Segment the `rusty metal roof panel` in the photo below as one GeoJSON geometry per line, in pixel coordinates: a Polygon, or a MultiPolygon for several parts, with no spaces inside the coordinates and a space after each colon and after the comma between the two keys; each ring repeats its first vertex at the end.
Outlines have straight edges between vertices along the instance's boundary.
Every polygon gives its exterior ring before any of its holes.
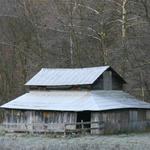
{"type": "Polygon", "coordinates": [[[32,91],[21,96],[12,101],[5,104],[1,106],[1,108],[14,109],[36,110],[41,110],[62,111],[87,111],[85,110],[94,111],[100,111],[118,109],[136,108],[141,109],[150,109],[150,103],[148,103],[138,100],[134,97],[122,91],[104,91],[96,90],[94,91],[50,91],[48,92],[32,91]]]}
{"type": "Polygon", "coordinates": [[[59,69],[52,69],[44,68],[39,71],[32,79],[28,81],[25,85],[32,86],[58,86],[75,85],[81,85],[92,84],[99,76],[103,74],[103,72],[107,70],[110,67],[108,66],[103,66],[101,67],[82,68],[75,68],[73,69],[69,68],[59,69]]]}

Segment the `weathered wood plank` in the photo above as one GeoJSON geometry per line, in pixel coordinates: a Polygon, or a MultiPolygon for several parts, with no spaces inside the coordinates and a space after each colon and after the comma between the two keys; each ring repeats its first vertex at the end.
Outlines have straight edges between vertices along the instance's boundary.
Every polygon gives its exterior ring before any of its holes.
{"type": "Polygon", "coordinates": [[[103,82],[104,90],[112,90],[112,72],[110,71],[105,71],[103,74],[103,82]]]}

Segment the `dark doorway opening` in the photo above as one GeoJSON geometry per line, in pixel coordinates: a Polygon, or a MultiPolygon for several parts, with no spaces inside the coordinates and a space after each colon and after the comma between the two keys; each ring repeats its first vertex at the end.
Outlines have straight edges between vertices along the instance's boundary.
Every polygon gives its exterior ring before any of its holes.
{"type": "MultiPolygon", "coordinates": [[[[90,122],[91,120],[91,112],[87,111],[82,111],[84,112],[78,112],[77,115],[77,121],[78,123],[83,121],[84,122],[90,122]]],[[[90,128],[90,124],[86,124],[82,127],[86,128],[90,128]]],[[[77,129],[81,128],[82,126],[81,125],[77,125],[77,129]]]]}

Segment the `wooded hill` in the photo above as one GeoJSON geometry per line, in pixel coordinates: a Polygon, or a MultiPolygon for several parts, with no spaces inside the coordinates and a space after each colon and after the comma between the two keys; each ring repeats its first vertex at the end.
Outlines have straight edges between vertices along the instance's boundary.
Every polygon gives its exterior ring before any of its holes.
{"type": "Polygon", "coordinates": [[[86,67],[105,65],[110,65],[122,75],[128,83],[124,88],[128,92],[146,101],[150,100],[150,20],[150,0],[65,0],[0,0],[0,80],[0,96],[1,104],[25,92],[24,83],[38,71],[43,67],[86,67]]]}

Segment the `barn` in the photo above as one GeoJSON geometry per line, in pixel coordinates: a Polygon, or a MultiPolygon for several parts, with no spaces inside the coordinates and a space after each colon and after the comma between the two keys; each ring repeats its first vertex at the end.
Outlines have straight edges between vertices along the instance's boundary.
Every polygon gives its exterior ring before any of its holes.
{"type": "Polygon", "coordinates": [[[44,68],[39,71],[34,77],[25,84],[28,90],[28,92],[21,96],[1,106],[2,109],[4,109],[4,119],[3,124],[7,131],[18,132],[63,132],[69,130],[72,132],[76,131],[81,128],[89,129],[90,134],[118,133],[119,132],[142,131],[148,130],[150,127],[150,104],[143,101],[139,100],[127,93],[123,91],[123,86],[126,82],[112,67],[108,66],[99,66],[101,67],[81,68],[44,68]]]}

